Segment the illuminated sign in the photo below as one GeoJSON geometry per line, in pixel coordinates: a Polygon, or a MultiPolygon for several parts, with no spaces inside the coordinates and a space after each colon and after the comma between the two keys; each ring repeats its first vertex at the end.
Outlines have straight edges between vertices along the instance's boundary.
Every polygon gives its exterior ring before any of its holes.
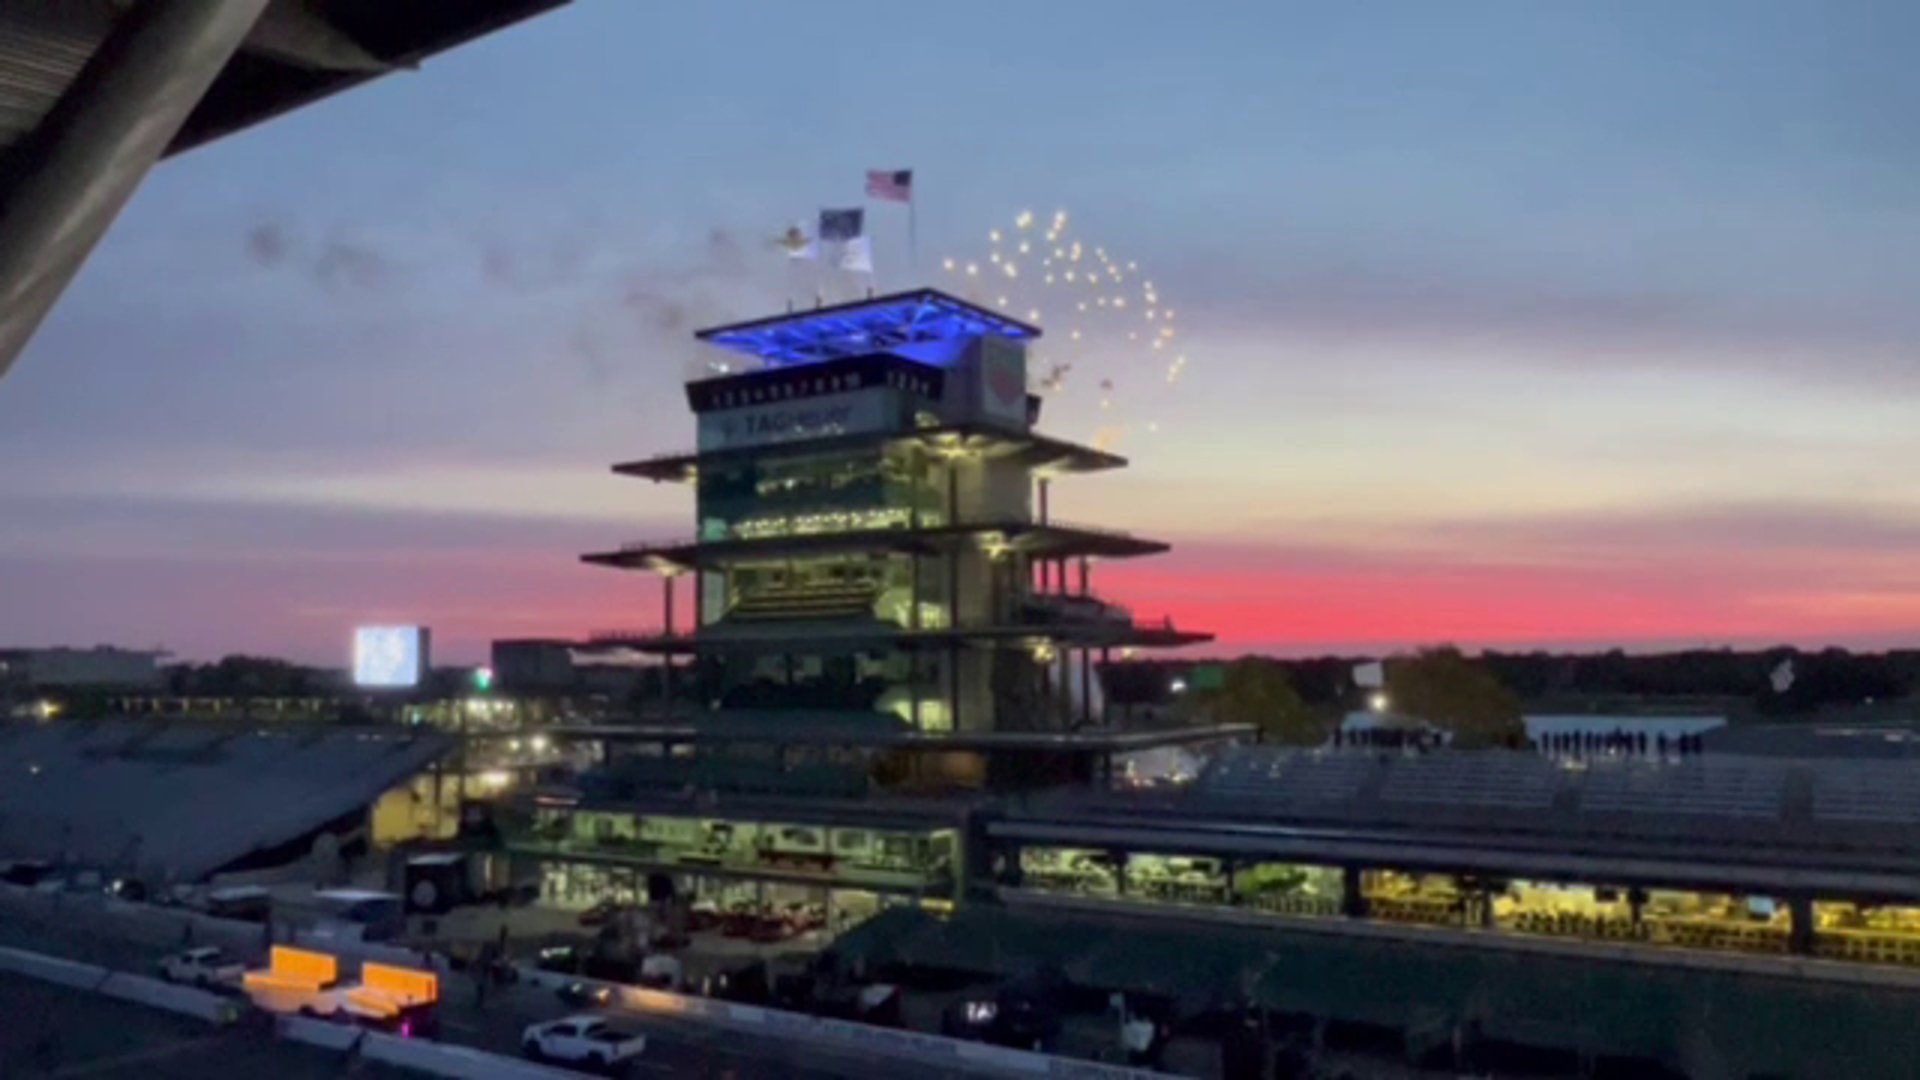
{"type": "Polygon", "coordinates": [[[418,686],[428,669],[429,633],[426,628],[417,626],[368,626],[355,629],[353,657],[353,679],[356,686],[368,688],[406,688],[418,686]]]}
{"type": "Polygon", "coordinates": [[[882,430],[898,415],[898,392],[884,386],[843,393],[824,395],[745,408],[704,413],[699,417],[698,448],[703,451],[766,445],[882,430]]]}

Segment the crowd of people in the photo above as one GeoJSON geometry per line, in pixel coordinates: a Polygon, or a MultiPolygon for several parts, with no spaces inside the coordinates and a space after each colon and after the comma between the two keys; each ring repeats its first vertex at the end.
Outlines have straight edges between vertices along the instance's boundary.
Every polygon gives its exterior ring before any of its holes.
{"type": "Polygon", "coordinates": [[[1570,732],[1548,733],[1535,740],[1536,748],[1547,754],[1576,756],[1597,755],[1632,755],[1644,757],[1650,754],[1660,757],[1696,755],[1704,751],[1704,738],[1698,734],[1669,735],[1659,731],[1650,738],[1646,731],[1631,732],[1617,728],[1611,732],[1570,732]]]}
{"type": "MultiPolygon", "coordinates": [[[[1699,734],[1669,734],[1662,732],[1631,731],[1617,728],[1610,732],[1582,731],[1546,733],[1525,744],[1531,749],[1557,756],[1656,756],[1661,758],[1698,755],[1705,751],[1704,737],[1699,734]]],[[[1372,727],[1351,729],[1335,728],[1331,738],[1332,748],[1425,752],[1443,748],[1451,742],[1449,733],[1430,727],[1372,727]]]]}

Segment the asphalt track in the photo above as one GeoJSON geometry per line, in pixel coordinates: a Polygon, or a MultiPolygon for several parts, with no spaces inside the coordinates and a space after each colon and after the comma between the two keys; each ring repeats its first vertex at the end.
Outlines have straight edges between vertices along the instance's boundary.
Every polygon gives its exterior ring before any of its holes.
{"type": "MultiPolygon", "coordinates": [[[[883,1080],[900,1076],[907,1066],[898,1059],[860,1052],[808,1047],[640,1012],[617,1016],[618,1025],[648,1034],[648,1049],[627,1074],[635,1078],[666,1077],[795,1080],[883,1080]]],[[[96,1041],[112,1044],[115,1031],[153,1031],[152,1039],[140,1044],[153,1050],[179,1043],[182,1024],[206,1040],[195,1047],[181,1046],[153,1059],[158,1070],[172,1054],[200,1064],[178,1076],[273,1076],[278,1080],[299,1080],[298,1065],[253,1067],[247,1054],[266,1052],[239,1039],[206,1038],[209,1030],[193,1021],[153,1013],[157,1026],[122,1025],[107,1016],[128,1008],[146,1017],[150,1010],[94,998],[71,1014],[90,1018],[74,1027],[60,1005],[74,993],[28,980],[8,988],[28,1015],[59,1015],[63,1041],[90,1051],[96,1041]],[[36,995],[49,1003],[35,1013],[36,995]]],[[[25,915],[0,909],[0,944],[143,974],[152,974],[157,961],[173,948],[116,934],[113,915],[80,905],[55,913],[25,915]]],[[[515,1057],[520,1054],[520,1035],[526,1025],[574,1013],[551,992],[520,986],[490,991],[482,1002],[468,979],[456,974],[447,979],[439,1009],[440,1039],[515,1057]]],[[[984,1074],[914,1066],[915,1080],[938,1080],[984,1074]]],[[[173,1076],[163,1071],[106,1072],[73,1073],[89,1076],[173,1076]]],[[[320,1060],[331,1062],[333,1071],[313,1075],[338,1075],[339,1056],[314,1049],[320,1060]]],[[[103,1060],[114,1053],[108,1044],[97,1051],[103,1060]]],[[[250,964],[264,964],[263,955],[246,957],[250,964]]],[[[1,1007],[0,1016],[22,1015],[1,1007]]],[[[0,1078],[13,1076],[0,1065],[0,1078]]]]}
{"type": "MultiPolygon", "coordinates": [[[[90,1080],[203,1080],[208,1077],[270,1077],[274,1080],[334,1080],[341,1075],[341,1057],[336,1053],[275,1039],[259,1031],[214,1028],[202,1022],[142,1006],[13,975],[0,975],[0,1078],[86,1078],[90,1080]]],[[[356,1076],[378,1080],[417,1076],[410,1072],[364,1063],[356,1076]]]]}

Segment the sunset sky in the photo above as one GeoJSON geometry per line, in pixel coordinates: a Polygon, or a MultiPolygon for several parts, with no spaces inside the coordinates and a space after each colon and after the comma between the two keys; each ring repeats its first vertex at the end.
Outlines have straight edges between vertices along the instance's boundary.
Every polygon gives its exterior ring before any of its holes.
{"type": "Polygon", "coordinates": [[[799,287],[770,239],[823,205],[857,205],[866,167],[916,169],[920,274],[906,264],[898,208],[874,208],[882,288],[941,279],[940,257],[986,258],[988,229],[1023,210],[1068,209],[1076,231],[1139,263],[1178,314],[1189,367],[1177,386],[1129,351],[1079,361],[1045,426],[1079,440],[1114,425],[1131,470],[1056,484],[1055,513],[1171,538],[1174,555],[1096,571],[1096,585],[1141,614],[1219,630],[1224,652],[1358,650],[1446,640],[1471,645],[1908,644],[1920,641],[1920,321],[1920,7],[1909,0],[1272,3],[1133,5],[1106,0],[649,4],[580,0],[569,8],[165,164],[148,180],[0,391],[0,644],[161,644],[190,659],[244,650],[337,666],[358,621],[430,623],[442,659],[478,660],[488,639],[652,625],[659,604],[653,580],[579,565],[578,552],[692,532],[687,490],[612,477],[608,463],[693,445],[680,383],[697,365],[692,328],[776,309],[799,287]]]}

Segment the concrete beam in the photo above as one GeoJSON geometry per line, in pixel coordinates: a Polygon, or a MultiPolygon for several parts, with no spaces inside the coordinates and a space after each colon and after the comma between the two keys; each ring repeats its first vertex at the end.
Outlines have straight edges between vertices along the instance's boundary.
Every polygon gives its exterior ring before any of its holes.
{"type": "Polygon", "coordinates": [[[0,377],[4,376],[54,303],[268,5],[269,0],[143,0],[125,16],[36,131],[0,161],[0,377]]]}
{"type": "Polygon", "coordinates": [[[339,29],[316,8],[312,0],[272,0],[245,41],[248,49],[283,61],[318,70],[380,74],[394,71],[396,67],[375,56],[339,29]]]}

